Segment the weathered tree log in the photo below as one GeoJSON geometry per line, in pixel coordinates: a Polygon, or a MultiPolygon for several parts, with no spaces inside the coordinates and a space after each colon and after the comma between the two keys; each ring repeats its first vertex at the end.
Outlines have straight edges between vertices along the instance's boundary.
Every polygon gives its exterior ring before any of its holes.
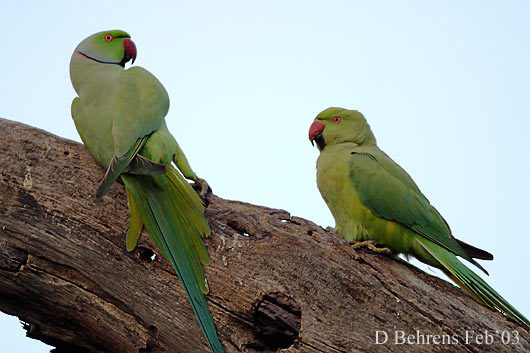
{"type": "MultiPolygon", "coordinates": [[[[211,290],[207,300],[226,352],[280,351],[285,352],[441,352],[454,351],[475,352],[530,351],[530,335],[527,330],[477,303],[455,286],[425,273],[402,261],[363,250],[354,250],[338,235],[304,219],[291,216],[288,212],[219,198],[209,193],[206,214],[213,232],[206,242],[212,263],[205,269],[211,290]],[[389,335],[387,344],[376,345],[376,331],[384,331],[389,335]],[[477,335],[487,333],[494,341],[481,343],[477,335]]],[[[0,309],[29,323],[27,335],[57,347],[57,352],[208,352],[208,348],[177,277],[167,261],[161,257],[147,234],[143,234],[137,250],[126,253],[124,236],[128,215],[123,185],[117,182],[101,200],[92,196],[104,173],[82,145],[21,124],[0,119],[0,309]]],[[[385,335],[379,332],[379,342],[385,335]]]]}

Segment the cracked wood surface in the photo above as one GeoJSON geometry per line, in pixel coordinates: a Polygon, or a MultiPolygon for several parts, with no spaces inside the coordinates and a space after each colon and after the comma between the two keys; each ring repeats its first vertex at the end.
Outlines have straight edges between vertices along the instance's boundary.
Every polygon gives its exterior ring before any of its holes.
{"type": "MultiPolygon", "coordinates": [[[[291,216],[289,212],[223,199],[209,193],[206,214],[213,233],[206,241],[212,264],[205,269],[211,290],[207,300],[226,352],[399,352],[495,352],[530,351],[530,335],[525,329],[477,303],[453,285],[425,273],[401,261],[364,250],[354,250],[338,235],[307,220],[291,216]],[[431,334],[430,344],[394,344],[396,329],[425,340],[431,334]],[[482,335],[486,330],[494,337],[492,344],[465,343],[466,331],[482,335]],[[459,344],[432,344],[432,335],[445,335],[457,339],[459,344]],[[383,345],[375,345],[376,330],[388,332],[389,342],[383,345]],[[502,344],[501,332],[512,332],[510,344],[502,344]]],[[[103,198],[97,200],[93,195],[104,173],[82,145],[22,124],[0,119],[2,134],[0,138],[0,309],[27,322],[28,335],[58,347],[58,352],[208,352],[208,348],[177,277],[169,264],[159,254],[147,234],[142,235],[137,249],[130,254],[125,251],[125,230],[127,226],[127,208],[123,185],[117,182],[103,198]]]]}

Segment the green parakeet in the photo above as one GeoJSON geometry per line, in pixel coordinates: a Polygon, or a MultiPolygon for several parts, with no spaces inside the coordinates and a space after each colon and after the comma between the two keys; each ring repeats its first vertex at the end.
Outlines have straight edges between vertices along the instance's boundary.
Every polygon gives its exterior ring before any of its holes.
{"type": "Polygon", "coordinates": [[[210,228],[205,218],[202,201],[184,178],[205,184],[192,170],[182,150],[168,130],[164,119],[169,109],[168,94],[156,77],[141,67],[124,68],[127,62],[136,58],[136,47],[128,33],[118,30],[109,30],[91,35],[77,46],[71,58],[70,73],[72,84],[78,95],[72,102],[71,113],[77,129],[86,147],[99,163],[108,170],[96,194],[100,197],[119,176],[125,185],[130,215],[129,225],[126,236],[126,247],[128,251],[133,250],[144,226],[160,250],[173,266],[186,292],[199,323],[213,352],[223,352],[203,294],[208,293],[208,285],[201,265],[208,265],[209,257],[201,237],[210,235],[210,228]]]}
{"type": "Polygon", "coordinates": [[[357,111],[338,108],[328,108],[317,115],[309,130],[309,139],[317,143],[320,154],[317,161],[317,185],[336,222],[336,231],[351,242],[358,242],[372,240],[378,244],[389,248],[394,253],[400,253],[413,256],[426,264],[439,268],[450,278],[479,302],[491,308],[496,309],[526,326],[530,328],[530,321],[526,318],[476,274],[462,263],[457,256],[465,259],[487,273],[473,258],[490,260],[494,257],[487,252],[467,244],[455,238],[445,220],[429,202],[409,175],[377,146],[375,138],[364,116],[357,111]]]}

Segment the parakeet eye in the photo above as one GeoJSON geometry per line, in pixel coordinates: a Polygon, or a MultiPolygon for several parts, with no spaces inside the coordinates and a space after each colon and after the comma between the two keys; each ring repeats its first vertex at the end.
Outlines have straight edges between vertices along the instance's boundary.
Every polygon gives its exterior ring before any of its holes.
{"type": "Polygon", "coordinates": [[[110,42],[114,39],[113,35],[109,34],[106,34],[104,38],[106,40],[104,41],[110,42]]]}
{"type": "Polygon", "coordinates": [[[342,119],[341,118],[340,116],[334,116],[332,119],[332,121],[336,123],[340,123],[342,119]]]}

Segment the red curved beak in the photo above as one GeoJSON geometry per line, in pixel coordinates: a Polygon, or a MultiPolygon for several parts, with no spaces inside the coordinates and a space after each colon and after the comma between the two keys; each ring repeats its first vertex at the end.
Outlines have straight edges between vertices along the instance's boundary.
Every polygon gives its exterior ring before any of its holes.
{"type": "Polygon", "coordinates": [[[133,64],[136,58],[137,54],[137,50],[135,45],[133,41],[129,38],[125,38],[123,42],[125,53],[129,55],[132,59],[132,63],[130,64],[133,64]]]}
{"type": "Polygon", "coordinates": [[[310,127],[309,132],[309,139],[314,146],[313,141],[316,137],[317,136],[322,133],[325,127],[324,124],[317,120],[315,120],[310,127]]]}

